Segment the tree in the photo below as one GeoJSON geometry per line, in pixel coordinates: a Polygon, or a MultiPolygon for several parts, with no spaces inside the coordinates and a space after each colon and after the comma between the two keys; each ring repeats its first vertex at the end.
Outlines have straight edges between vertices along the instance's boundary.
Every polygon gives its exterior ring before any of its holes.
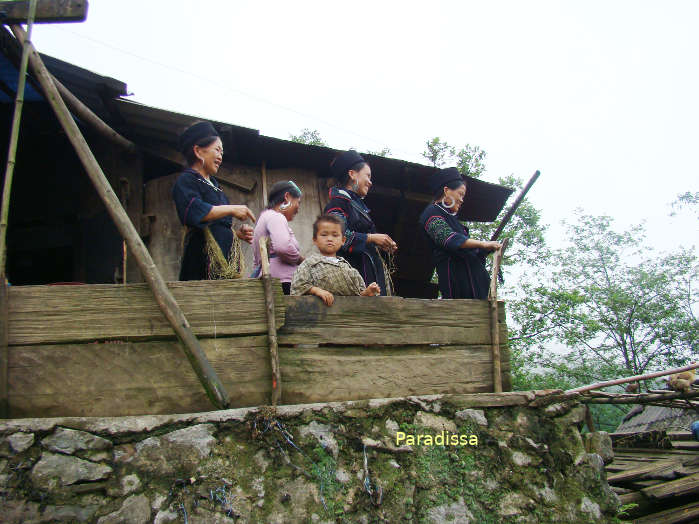
{"type": "Polygon", "coordinates": [[[614,231],[611,217],[585,215],[579,210],[576,214],[576,222],[567,225],[570,244],[565,248],[553,251],[546,261],[548,271],[523,287],[524,299],[511,304],[510,312],[517,327],[510,339],[513,351],[522,364],[562,373],[581,384],[644,373],[685,364],[699,352],[699,324],[694,312],[699,304],[696,289],[699,278],[699,265],[692,251],[681,248],[671,253],[658,253],[646,243],[644,226],[637,226],[622,232],[614,231]],[[547,348],[555,343],[565,349],[561,354],[552,353],[547,348]]]}
{"type": "Polygon", "coordinates": [[[289,140],[295,142],[310,145],[326,147],[329,145],[322,139],[318,130],[312,130],[308,128],[304,128],[299,135],[289,135],[289,140]]]}
{"type": "Polygon", "coordinates": [[[699,219],[699,192],[691,193],[693,192],[685,192],[685,193],[678,195],[675,201],[671,205],[672,209],[671,216],[674,216],[678,214],[678,212],[689,207],[697,216],[699,219]]]}
{"type": "Polygon", "coordinates": [[[435,137],[426,141],[426,148],[421,155],[425,158],[435,167],[443,167],[446,162],[455,155],[455,149],[447,143],[442,141],[439,137],[435,137]]]}
{"type": "Polygon", "coordinates": [[[367,154],[373,155],[375,156],[386,157],[391,154],[391,149],[387,147],[383,147],[382,149],[374,151],[367,151],[367,154]]]}

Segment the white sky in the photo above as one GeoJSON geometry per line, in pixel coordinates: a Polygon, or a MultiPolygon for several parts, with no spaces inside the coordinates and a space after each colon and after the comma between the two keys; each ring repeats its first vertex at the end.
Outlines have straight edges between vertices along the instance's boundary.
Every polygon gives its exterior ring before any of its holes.
{"type": "MultiPolygon", "coordinates": [[[[699,169],[696,157],[699,140],[699,30],[699,1],[420,1],[257,1],[91,0],[87,22],[79,24],[35,25],[33,41],[40,51],[127,83],[135,100],[166,109],[259,129],[263,134],[284,138],[305,128],[316,129],[332,147],[376,150],[388,145],[394,157],[420,162],[425,140],[437,135],[454,146],[478,145],[487,151],[488,180],[512,173],[527,178],[538,168],[543,174],[529,195],[553,226],[579,206],[589,213],[612,215],[624,226],[648,219],[651,243],[666,249],[678,244],[698,244],[697,218],[668,219],[669,204],[679,192],[699,191],[699,169]]],[[[550,240],[560,244],[560,228],[553,228],[550,240]]]]}

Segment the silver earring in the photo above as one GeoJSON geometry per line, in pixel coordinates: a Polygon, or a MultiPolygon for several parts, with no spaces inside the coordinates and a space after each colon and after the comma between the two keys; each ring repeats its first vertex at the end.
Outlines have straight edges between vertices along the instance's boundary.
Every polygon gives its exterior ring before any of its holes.
{"type": "Polygon", "coordinates": [[[447,208],[450,209],[455,205],[455,201],[453,198],[446,195],[445,195],[441,201],[442,205],[447,208]],[[448,198],[451,202],[450,204],[446,204],[445,199],[448,198]]]}
{"type": "Polygon", "coordinates": [[[291,202],[287,202],[286,199],[280,206],[280,210],[285,210],[289,208],[291,206],[291,202]]]}
{"type": "Polygon", "coordinates": [[[356,193],[358,192],[359,188],[359,186],[357,182],[353,182],[352,187],[351,185],[351,190],[356,193]]]}

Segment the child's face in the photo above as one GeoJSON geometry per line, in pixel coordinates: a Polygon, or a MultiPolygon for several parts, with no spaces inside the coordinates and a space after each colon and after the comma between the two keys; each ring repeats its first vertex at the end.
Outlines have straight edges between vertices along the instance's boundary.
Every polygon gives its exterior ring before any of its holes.
{"type": "Polygon", "coordinates": [[[344,243],[345,238],[340,224],[322,222],[318,224],[318,231],[313,241],[322,255],[329,256],[334,256],[344,243]]]}

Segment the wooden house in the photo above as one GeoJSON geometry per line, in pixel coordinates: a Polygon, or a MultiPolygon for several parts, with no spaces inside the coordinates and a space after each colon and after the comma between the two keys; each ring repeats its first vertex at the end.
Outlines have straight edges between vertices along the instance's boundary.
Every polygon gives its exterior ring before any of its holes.
{"type": "MultiPolygon", "coordinates": [[[[165,412],[206,409],[206,398],[148,289],[139,270],[59,122],[34,74],[28,76],[7,233],[7,276],[11,285],[7,301],[5,377],[11,416],[48,415],[105,415],[165,412]],[[79,283],[85,285],[59,286],[55,283],[79,283]]],[[[400,246],[393,278],[398,298],[383,298],[371,303],[349,299],[332,310],[323,310],[311,298],[276,297],[282,364],[288,377],[285,402],[337,400],[445,392],[462,393],[493,390],[488,302],[420,300],[437,298],[428,248],[416,225],[419,214],[430,199],[427,180],[435,168],[397,159],[365,155],[372,168],[374,185],[366,200],[379,231],[390,234],[400,246]],[[337,359],[343,353],[344,364],[333,363],[317,349],[331,345],[337,359]],[[339,327],[344,319],[352,318],[358,328],[339,327]],[[449,325],[454,314],[463,321],[449,325]],[[308,380],[317,371],[317,382],[308,380]]],[[[182,234],[170,193],[184,158],[175,150],[179,133],[198,118],[130,102],[125,84],[42,54],[49,72],[75,97],[127,141],[98,132],[73,110],[73,115],[112,188],[151,255],[164,281],[177,280],[182,234]]],[[[214,367],[228,385],[234,405],[262,404],[270,391],[263,292],[258,280],[169,284],[214,367]]],[[[225,159],[217,176],[232,203],[247,204],[257,215],[264,208],[266,191],[276,180],[293,179],[304,192],[300,213],[291,224],[305,255],[311,251],[312,222],[325,206],[331,181],[328,166],[338,151],[264,136],[256,130],[214,121],[224,143],[225,159]]],[[[0,30],[0,151],[4,166],[13,111],[21,46],[6,29],[0,30]]],[[[472,178],[460,218],[473,221],[494,221],[513,190],[472,178]]],[[[506,344],[505,312],[500,306],[501,340],[506,344]]],[[[502,365],[505,387],[509,377],[506,347],[502,365]]],[[[252,252],[245,246],[246,267],[251,268],[252,252]]]]}

